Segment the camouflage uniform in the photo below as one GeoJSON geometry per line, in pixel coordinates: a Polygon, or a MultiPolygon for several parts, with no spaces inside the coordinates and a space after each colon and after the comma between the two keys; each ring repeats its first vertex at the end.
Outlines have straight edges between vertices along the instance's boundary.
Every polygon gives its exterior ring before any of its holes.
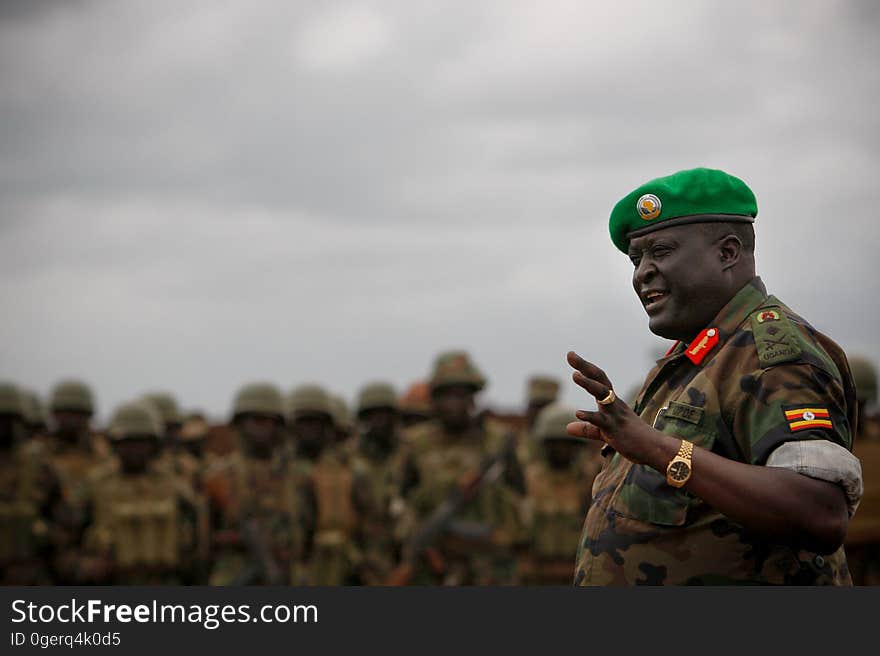
{"type": "Polygon", "coordinates": [[[57,500],[58,487],[39,444],[25,440],[24,403],[17,387],[10,383],[0,383],[0,419],[4,423],[0,437],[0,585],[48,585],[52,583],[48,564],[53,502],[57,500]]]}
{"type": "Polygon", "coordinates": [[[853,452],[861,461],[865,487],[863,496],[857,512],[850,522],[845,543],[847,558],[855,586],[880,585],[880,419],[868,410],[877,400],[877,373],[872,363],[863,357],[851,356],[850,363],[856,386],[859,414],[858,431],[853,452]]]}
{"type": "MultiPolygon", "coordinates": [[[[111,461],[110,448],[105,436],[94,432],[86,425],[77,435],[65,434],[59,429],[40,440],[50,466],[59,481],[61,498],[54,510],[53,541],[55,577],[59,584],[75,583],[78,579],[77,570],[78,549],[86,519],[86,508],[89,492],[89,472],[94,468],[108,465],[111,461]]],[[[58,413],[72,412],[89,419],[94,414],[94,404],[91,391],[85,383],[73,380],[59,382],[53,389],[50,402],[50,410],[56,417],[58,413]]]]}
{"type": "MultiPolygon", "coordinates": [[[[680,342],[649,374],[639,394],[634,411],[660,431],[683,438],[726,458],[763,466],[774,450],[784,443],[803,440],[828,440],[851,450],[851,431],[855,423],[855,392],[846,359],[840,348],[767,292],[759,278],[752,279],[721,311],[705,334],[720,339],[699,364],[692,364],[680,342]],[[814,416],[807,409],[828,410],[831,428],[802,428],[786,410],[805,421],[814,416]]],[[[768,543],[748,531],[684,489],[678,490],[667,485],[664,475],[648,466],[633,464],[616,453],[605,457],[607,461],[594,483],[592,504],[587,515],[578,552],[575,582],[582,584],[849,584],[850,578],[842,547],[829,557],[768,543]]]]}
{"type": "Polygon", "coordinates": [[[207,535],[205,509],[188,484],[158,463],[159,444],[162,428],[149,408],[141,402],[123,404],[117,411],[111,423],[111,438],[115,444],[136,439],[154,440],[156,451],[143,471],[127,472],[119,461],[96,468],[89,475],[89,523],[84,533],[79,570],[79,582],[124,585],[163,585],[199,583],[204,559],[207,535]]]}
{"type": "Polygon", "coordinates": [[[537,417],[541,410],[548,405],[556,401],[559,390],[559,382],[551,377],[538,375],[534,375],[529,378],[527,385],[526,414],[526,429],[521,432],[517,452],[521,463],[528,463],[541,459],[539,444],[531,438],[537,417]]]}
{"type": "MultiPolygon", "coordinates": [[[[513,547],[524,538],[521,496],[510,484],[510,476],[506,475],[481,488],[475,497],[456,519],[459,528],[448,531],[432,550],[433,557],[417,562],[412,582],[416,584],[443,585],[495,585],[515,583],[516,571],[513,547]],[[464,532],[468,526],[479,532],[489,530],[489,539],[478,545],[472,539],[456,537],[456,532],[464,532]]],[[[439,420],[430,420],[410,428],[404,438],[401,456],[403,468],[400,478],[407,509],[400,527],[402,543],[406,541],[470,474],[475,473],[486,459],[500,451],[507,435],[494,426],[472,419],[468,428],[460,434],[450,434],[439,420]]],[[[464,352],[455,351],[442,354],[436,359],[430,383],[433,396],[445,386],[467,385],[477,392],[485,386],[485,380],[464,352]]],[[[514,457],[505,464],[508,472],[519,467],[514,457]]]]}
{"type": "Polygon", "coordinates": [[[574,409],[552,403],[538,414],[533,439],[538,445],[537,456],[526,468],[527,497],[525,501],[525,516],[528,529],[528,553],[523,563],[522,576],[523,583],[543,585],[571,585],[571,561],[577,550],[584,515],[589,505],[593,480],[600,467],[598,448],[584,440],[568,436],[565,429],[567,424],[574,420],[574,409]],[[572,444],[573,448],[566,461],[554,463],[543,447],[557,448],[564,442],[572,444]]]}
{"type": "Polygon", "coordinates": [[[303,385],[293,390],[289,403],[289,412],[296,449],[293,468],[303,502],[302,515],[304,558],[300,582],[312,585],[348,585],[360,583],[360,571],[363,564],[362,537],[362,522],[368,506],[368,489],[363,479],[353,468],[348,449],[335,443],[337,425],[334,421],[334,404],[329,394],[318,385],[303,385]],[[306,443],[306,435],[298,431],[301,421],[317,422],[321,434],[306,443]]]}
{"type": "Polygon", "coordinates": [[[301,557],[302,539],[299,527],[301,506],[297,481],[291,466],[289,451],[281,441],[284,416],[283,400],[280,391],[271,383],[253,383],[240,389],[236,396],[233,409],[233,423],[237,428],[242,418],[251,413],[277,419],[277,441],[268,458],[252,456],[245,443],[247,438],[238,430],[240,448],[215,460],[207,469],[204,476],[204,488],[211,514],[213,563],[209,581],[210,585],[284,584],[295,580],[301,557]]]}
{"type": "MultiPolygon", "coordinates": [[[[370,503],[363,524],[364,546],[364,578],[366,583],[381,584],[386,580],[396,562],[398,548],[395,527],[403,508],[399,493],[398,474],[400,470],[399,449],[400,438],[396,422],[382,441],[370,435],[367,429],[362,430],[357,449],[352,457],[352,467],[368,484],[370,503]]],[[[373,383],[363,387],[358,398],[358,417],[363,420],[370,412],[386,410],[398,419],[397,399],[393,387],[386,383],[373,383]]]]}

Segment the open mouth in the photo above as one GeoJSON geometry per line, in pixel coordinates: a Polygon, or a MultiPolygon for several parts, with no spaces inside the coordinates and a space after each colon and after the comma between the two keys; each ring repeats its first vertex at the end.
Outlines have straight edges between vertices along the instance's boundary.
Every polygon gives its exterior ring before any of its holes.
{"type": "Polygon", "coordinates": [[[652,290],[642,293],[641,297],[645,309],[649,314],[658,309],[669,295],[668,291],[660,290],[652,290]]]}

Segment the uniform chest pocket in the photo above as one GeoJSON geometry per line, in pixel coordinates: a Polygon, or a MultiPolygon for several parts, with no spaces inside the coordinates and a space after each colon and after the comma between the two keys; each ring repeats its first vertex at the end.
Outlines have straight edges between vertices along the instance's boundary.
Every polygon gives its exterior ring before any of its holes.
{"type": "MultiPolygon", "coordinates": [[[[667,485],[665,472],[660,472],[646,465],[634,464],[629,469],[612,505],[615,512],[622,516],[662,526],[681,526],[687,523],[688,507],[698,502],[696,498],[683,489],[677,489],[667,485]]],[[[700,447],[711,450],[717,435],[711,415],[702,408],[679,402],[671,402],[656,414],[653,423],[655,429],[677,438],[689,441],[700,447]]]]}

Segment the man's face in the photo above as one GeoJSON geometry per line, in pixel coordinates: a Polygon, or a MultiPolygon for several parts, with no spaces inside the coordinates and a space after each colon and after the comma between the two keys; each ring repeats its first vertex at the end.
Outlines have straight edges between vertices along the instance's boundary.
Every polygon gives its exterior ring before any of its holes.
{"type": "Polygon", "coordinates": [[[464,430],[470,423],[475,405],[474,401],[475,391],[470,385],[449,385],[436,390],[432,398],[436,416],[447,429],[454,431],[464,430]]]}
{"type": "Polygon", "coordinates": [[[553,469],[563,469],[569,467],[583,444],[571,439],[553,438],[543,440],[543,449],[548,462],[553,469]]]}
{"type": "Polygon", "coordinates": [[[54,418],[58,428],[58,432],[65,435],[78,435],[88,431],[91,415],[85,412],[65,410],[58,410],[53,413],[54,418]]]}
{"type": "Polygon", "coordinates": [[[360,413],[360,419],[363,425],[364,434],[368,438],[376,441],[383,445],[387,445],[391,443],[395,431],[397,420],[397,413],[393,408],[387,407],[379,407],[375,408],[368,408],[360,413]]]}
{"type": "Polygon", "coordinates": [[[325,446],[333,441],[333,423],[331,417],[322,413],[302,413],[295,417],[292,426],[292,431],[301,450],[311,454],[319,453],[325,446]]]}
{"type": "Polygon", "coordinates": [[[243,438],[253,446],[260,449],[267,449],[273,447],[277,440],[281,422],[277,417],[253,413],[243,415],[240,425],[243,438]]]}
{"type": "Polygon", "coordinates": [[[114,450],[120,461],[123,471],[130,473],[139,473],[145,471],[149,463],[157,456],[159,449],[159,442],[155,437],[149,436],[131,437],[114,442],[114,450]]]}
{"type": "Polygon", "coordinates": [[[696,225],[684,225],[662,229],[631,240],[629,247],[629,256],[634,265],[633,286],[649,317],[649,329],[660,337],[688,342],[707,326],[727,302],[720,249],[696,225]]]}

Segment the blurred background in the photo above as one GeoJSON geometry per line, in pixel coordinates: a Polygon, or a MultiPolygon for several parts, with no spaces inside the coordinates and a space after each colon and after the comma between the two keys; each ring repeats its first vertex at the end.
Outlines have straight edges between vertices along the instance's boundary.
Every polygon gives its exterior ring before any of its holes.
{"type": "MultiPolygon", "coordinates": [[[[757,266],[769,289],[848,350],[880,363],[878,283],[880,144],[880,5],[870,1],[773,2],[421,2],[224,2],[199,0],[4,2],[0,4],[0,360],[2,375],[45,396],[59,378],[81,377],[93,387],[102,419],[119,401],[156,388],[172,390],[182,405],[224,420],[240,384],[262,378],[287,388],[316,381],[350,398],[368,379],[388,379],[401,388],[427,375],[436,352],[465,347],[490,380],[482,404],[501,409],[523,406],[527,376],[542,372],[568,381],[564,353],[571,348],[605,368],[619,389],[633,388],[668,345],[652,335],[630,284],[631,264],[608,240],[607,217],[618,199],[648,179],[696,166],[719,167],[744,179],[758,196],[757,266]]],[[[581,393],[567,381],[561,400],[584,406],[581,393]]]]}

